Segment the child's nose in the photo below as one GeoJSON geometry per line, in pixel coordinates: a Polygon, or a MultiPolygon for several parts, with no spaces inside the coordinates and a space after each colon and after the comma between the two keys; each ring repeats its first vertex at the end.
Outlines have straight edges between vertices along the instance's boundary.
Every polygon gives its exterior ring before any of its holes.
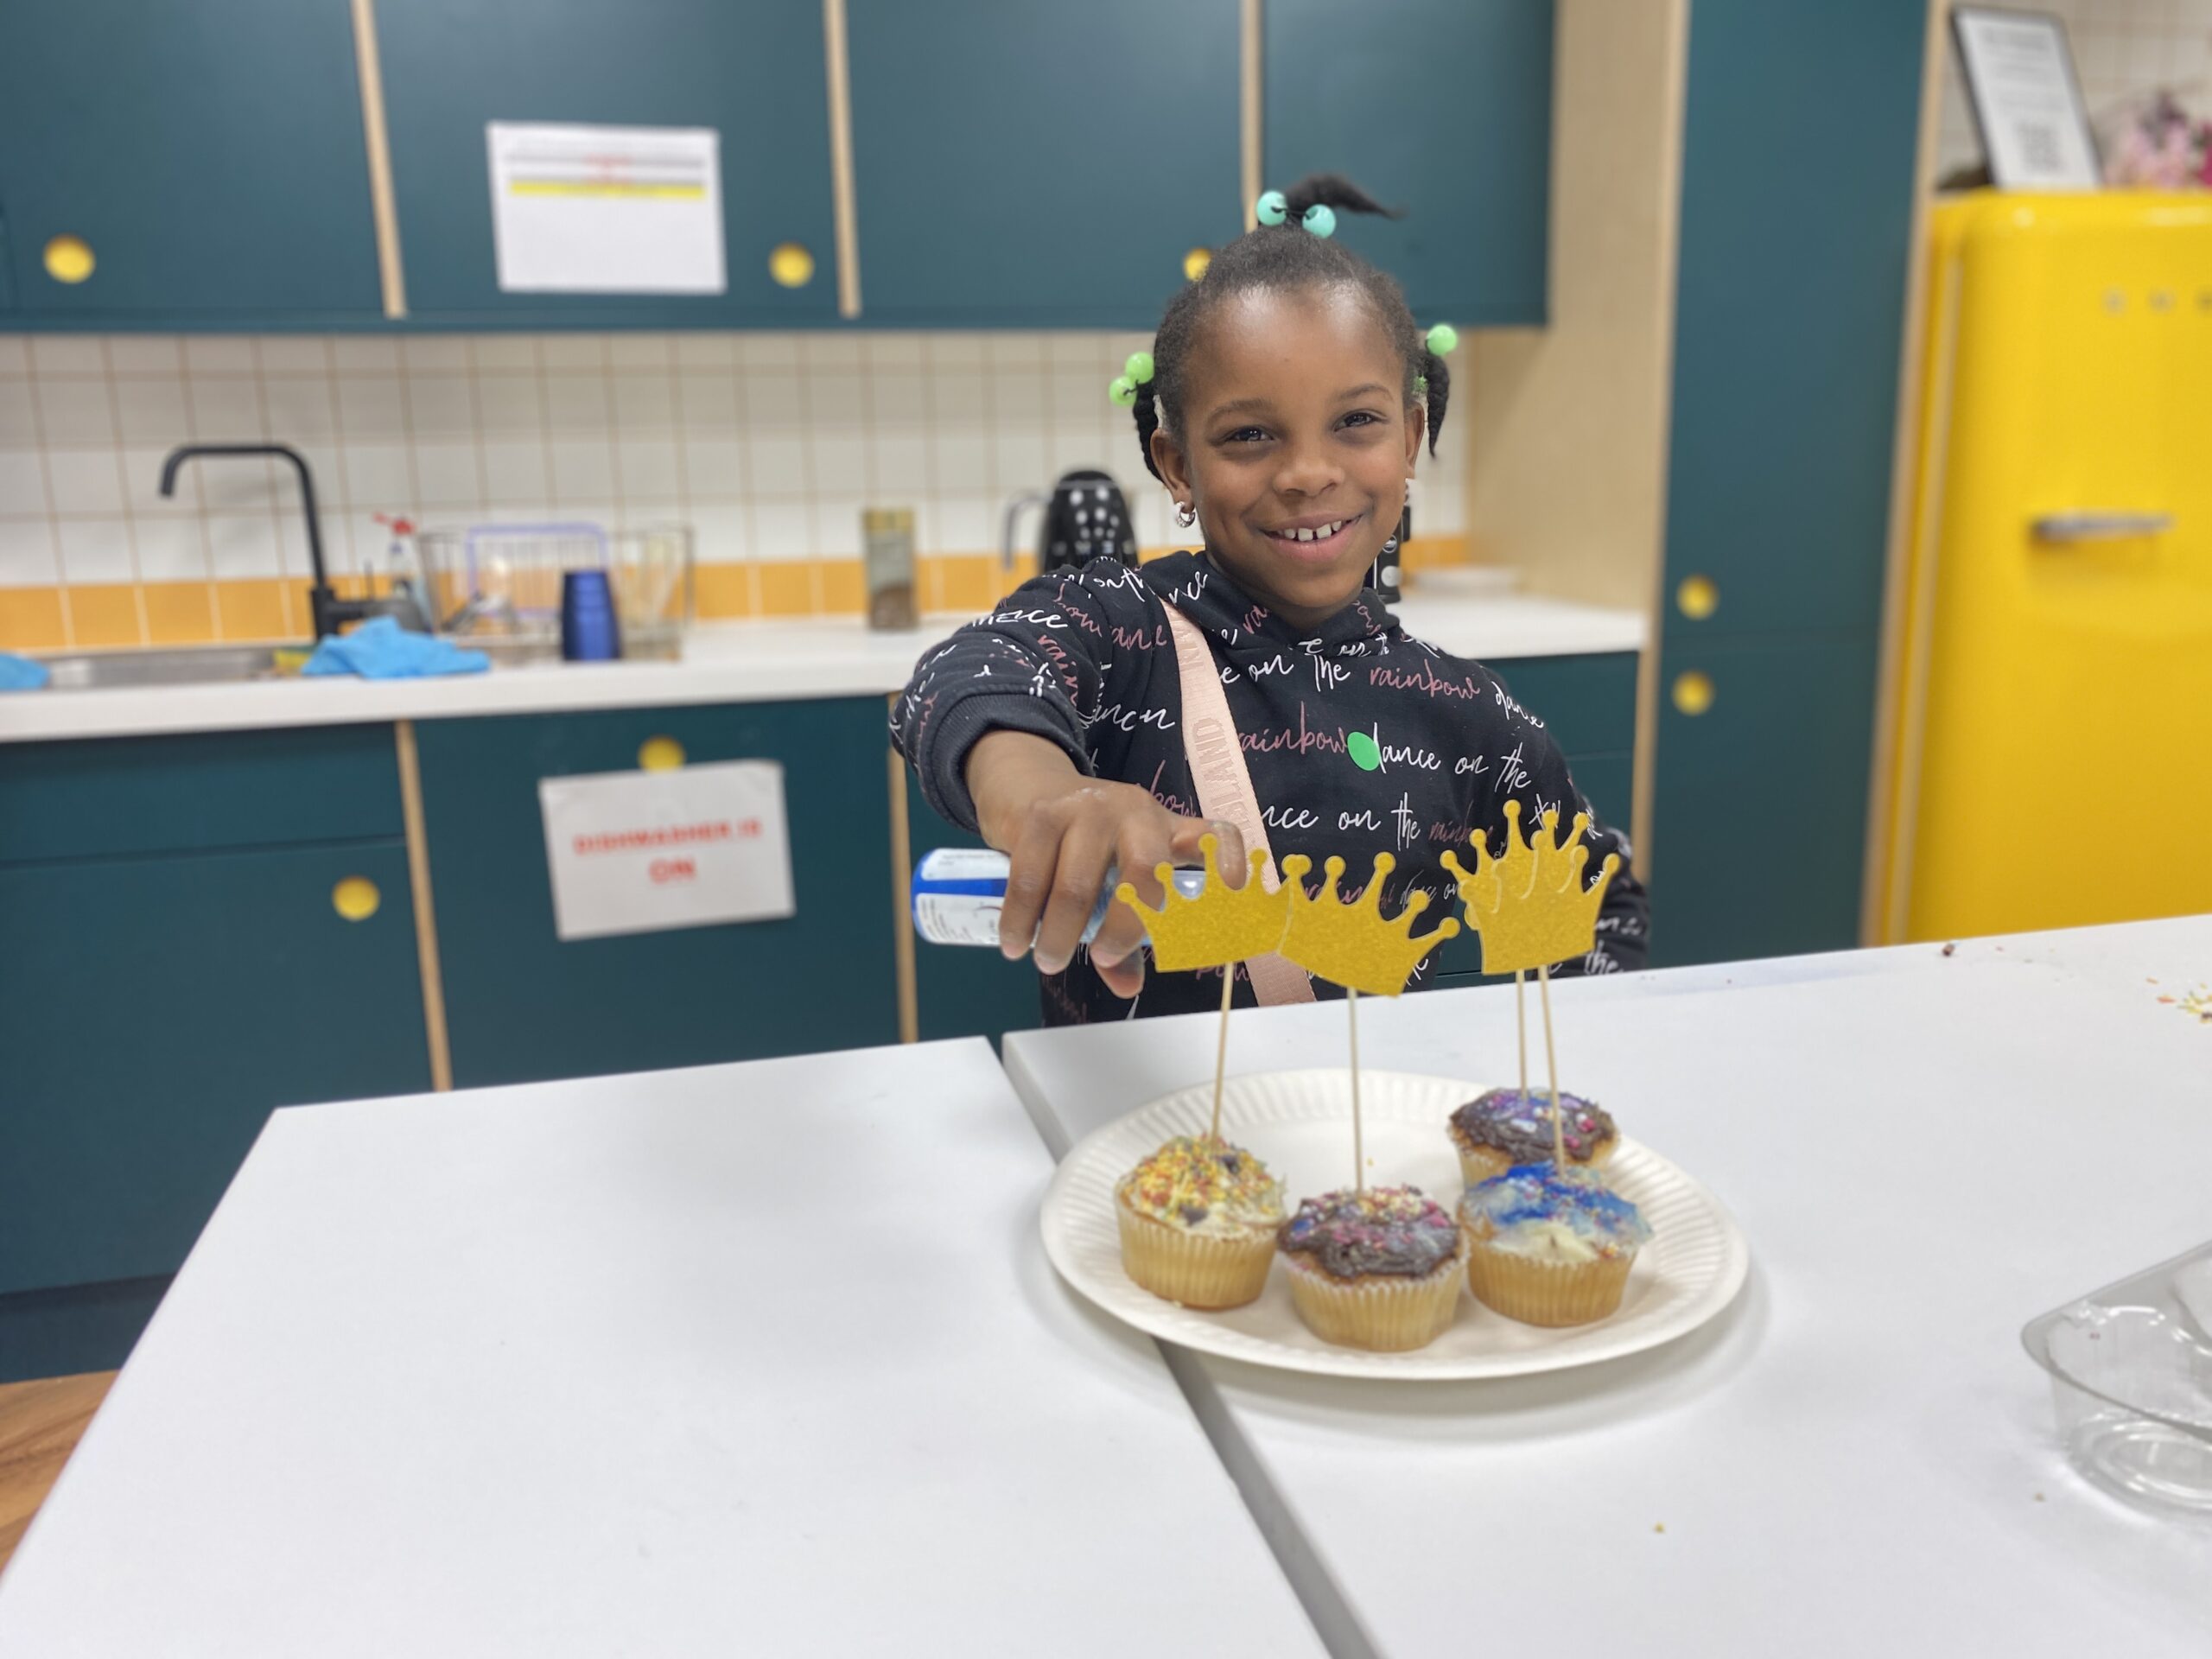
{"type": "Polygon", "coordinates": [[[1274,483],[1278,494],[1311,496],[1320,494],[1343,480],[1342,469],[1326,450],[1320,446],[1291,445],[1283,454],[1274,483]]]}

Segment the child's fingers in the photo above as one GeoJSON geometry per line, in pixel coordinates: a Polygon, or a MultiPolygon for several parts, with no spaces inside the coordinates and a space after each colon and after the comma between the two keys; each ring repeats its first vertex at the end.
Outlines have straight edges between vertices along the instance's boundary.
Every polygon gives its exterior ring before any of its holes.
{"type": "Polygon", "coordinates": [[[1049,897],[1065,826],[1065,818],[1046,802],[1029,809],[1009,856],[1009,868],[1001,911],[1000,944],[1003,957],[1016,961],[1029,952],[1049,897]]]}
{"type": "Polygon", "coordinates": [[[1105,919],[1090,945],[1093,964],[1102,969],[1122,962],[1141,948],[1146,937],[1141,922],[1128,905],[1116,900],[1109,905],[1105,919]]]}
{"type": "Polygon", "coordinates": [[[1114,859],[1115,844],[1110,826],[1086,815],[1071,823],[1059,842],[1057,861],[1033,949],[1039,972],[1055,975],[1065,969],[1088,925],[1114,859]]]}
{"type": "Polygon", "coordinates": [[[1113,995],[1124,1000],[1135,998],[1141,990],[1145,974],[1145,958],[1140,950],[1111,963],[1094,961],[1094,965],[1102,982],[1113,995]]]}
{"type": "Polygon", "coordinates": [[[1222,819],[1178,818],[1171,840],[1171,860],[1179,865],[1195,865],[1201,857],[1200,840],[1206,834],[1213,834],[1217,839],[1217,867],[1229,887],[1241,889],[1246,879],[1249,858],[1242,834],[1235,824],[1222,819]]]}
{"type": "MultiPolygon", "coordinates": [[[[1163,887],[1155,873],[1160,864],[1173,862],[1173,816],[1148,803],[1151,810],[1127,817],[1121,827],[1116,862],[1122,879],[1135,888],[1141,902],[1156,911],[1163,903],[1163,887]]],[[[1124,998],[1135,996],[1143,982],[1141,949],[1146,936],[1142,923],[1131,906],[1117,899],[1111,904],[1090,948],[1092,963],[1109,988],[1124,998]]]]}

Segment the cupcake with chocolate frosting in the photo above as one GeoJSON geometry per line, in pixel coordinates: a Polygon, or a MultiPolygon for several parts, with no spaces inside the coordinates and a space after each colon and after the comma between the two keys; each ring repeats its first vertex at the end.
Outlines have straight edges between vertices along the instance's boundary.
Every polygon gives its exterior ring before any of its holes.
{"type": "MultiPolygon", "coordinates": [[[[1471,1188],[1516,1166],[1552,1161],[1555,1151],[1551,1096],[1548,1090],[1493,1089],[1455,1109],[1449,1121],[1449,1133],[1459,1155],[1465,1184],[1471,1188]]],[[[1593,1103],[1562,1090],[1565,1116],[1561,1133],[1569,1166],[1602,1166],[1618,1145],[1618,1135],[1612,1118],[1593,1103]]]]}
{"type": "Polygon", "coordinates": [[[1455,1317],[1465,1248],[1460,1229],[1443,1207],[1410,1186],[1332,1192],[1305,1201],[1280,1230],[1277,1243],[1287,1268],[1295,1306],[1309,1329],[1326,1342],[1376,1351],[1402,1351],[1423,1347],[1447,1329],[1455,1317]]]}
{"type": "Polygon", "coordinates": [[[1539,1326],[1571,1326],[1605,1319],[1618,1309],[1635,1256],[1653,1234],[1634,1204],[1613,1192],[1593,1172],[1573,1167],[1562,1173],[1548,1161],[1516,1167],[1471,1187],[1460,1200],[1459,1218],[1468,1240],[1467,1278],[1476,1299],[1509,1318],[1539,1326]]]}
{"type": "Polygon", "coordinates": [[[1203,1135],[1172,1139],[1129,1172],[1116,1187],[1116,1206],[1124,1268],[1133,1281],[1154,1294],[1182,1306],[1211,1311],[1239,1306],[1255,1300],[1264,1288],[1274,1251],[1274,1232],[1285,1216],[1281,1185],[1254,1154],[1217,1138],[1203,1135]]]}

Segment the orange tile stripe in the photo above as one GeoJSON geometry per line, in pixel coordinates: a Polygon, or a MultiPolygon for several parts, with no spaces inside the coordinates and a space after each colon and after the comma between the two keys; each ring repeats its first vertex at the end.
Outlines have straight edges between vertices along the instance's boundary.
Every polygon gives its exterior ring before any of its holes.
{"type": "MultiPolygon", "coordinates": [[[[0,649],[22,652],[303,639],[308,630],[307,582],[289,577],[233,581],[101,584],[0,589],[0,649]]],[[[799,562],[703,564],[696,568],[695,590],[698,620],[859,615],[866,609],[864,581],[859,559],[822,559],[799,562]]],[[[1002,573],[997,554],[925,555],[918,559],[920,591],[929,609],[958,613],[986,610],[1029,569],[1027,559],[1013,576],[1002,573]]],[[[1403,551],[1404,567],[1410,571],[1466,563],[1470,554],[1465,537],[1415,537],[1403,551]]],[[[1164,547],[1141,550],[1147,561],[1171,550],[1164,547]]]]}

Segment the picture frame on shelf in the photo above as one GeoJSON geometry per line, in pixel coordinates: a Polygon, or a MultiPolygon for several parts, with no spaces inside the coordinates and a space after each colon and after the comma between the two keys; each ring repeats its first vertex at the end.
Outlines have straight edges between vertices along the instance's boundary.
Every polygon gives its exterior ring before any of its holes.
{"type": "Polygon", "coordinates": [[[1993,7],[1960,6],[1951,11],[1952,33],[1993,186],[2005,190],[2095,190],[2102,185],[2098,151],[2063,23],[2053,14],[1993,7]]]}

